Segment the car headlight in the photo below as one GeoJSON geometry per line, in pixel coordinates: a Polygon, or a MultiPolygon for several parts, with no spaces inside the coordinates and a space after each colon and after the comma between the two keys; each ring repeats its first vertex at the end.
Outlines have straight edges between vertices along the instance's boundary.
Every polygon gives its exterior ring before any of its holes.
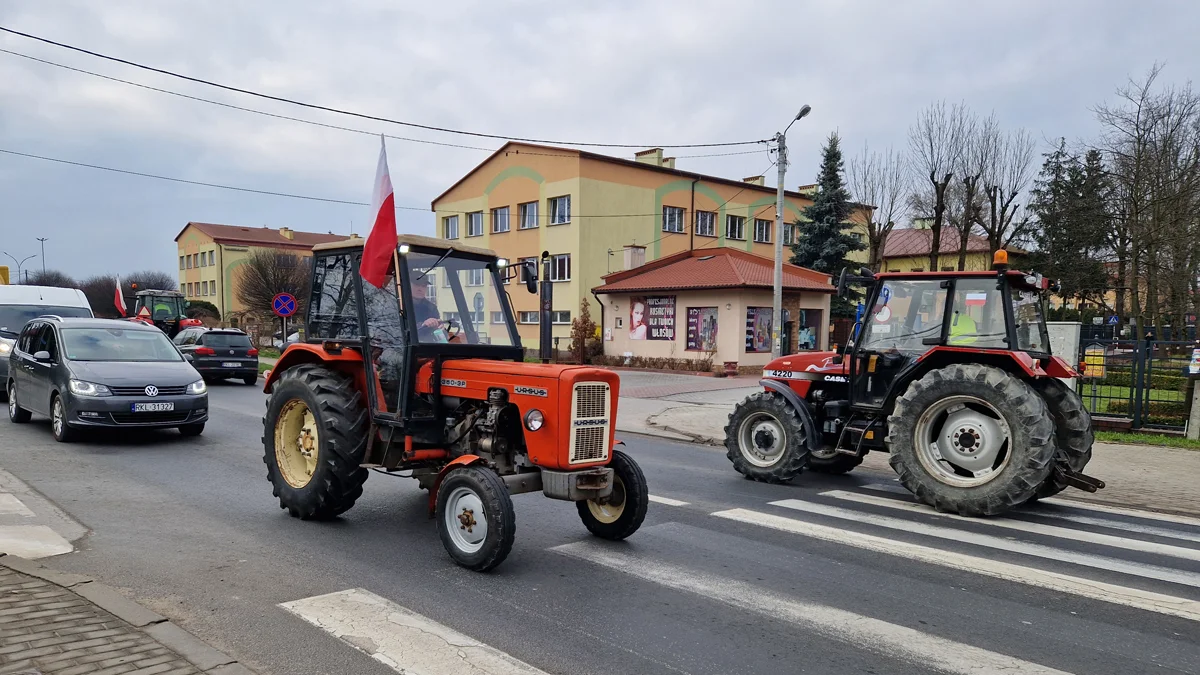
{"type": "Polygon", "coordinates": [[[530,431],[538,431],[544,424],[544,415],[540,410],[532,409],[524,416],[524,426],[530,431]]]}
{"type": "Polygon", "coordinates": [[[186,390],[187,394],[196,395],[205,394],[207,391],[207,387],[205,381],[201,379],[189,385],[186,390]]]}
{"type": "Polygon", "coordinates": [[[10,354],[12,350],[12,342],[5,339],[0,339],[0,356],[6,356],[10,354]]]}
{"type": "Polygon", "coordinates": [[[110,396],[111,392],[108,387],[102,384],[93,383],[74,379],[68,380],[71,393],[81,396],[110,396]]]}

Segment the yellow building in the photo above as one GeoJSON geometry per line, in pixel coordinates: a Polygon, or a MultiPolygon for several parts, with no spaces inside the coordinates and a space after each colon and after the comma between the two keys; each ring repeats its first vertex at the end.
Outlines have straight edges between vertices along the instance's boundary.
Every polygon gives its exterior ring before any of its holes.
{"type": "Polygon", "coordinates": [[[270,249],[294,258],[309,257],[313,246],[320,243],[345,240],[347,236],[341,235],[298,232],[285,227],[277,229],[263,227],[255,228],[205,223],[189,222],[175,238],[178,247],[179,289],[189,300],[200,300],[210,302],[218,308],[224,323],[237,328],[247,308],[237,299],[238,268],[244,264],[254,249],[270,249]]]}
{"type": "MultiPolygon", "coordinates": [[[[437,217],[437,236],[491,249],[514,262],[550,253],[554,286],[554,336],[569,340],[571,320],[577,315],[582,300],[588,300],[595,320],[599,309],[589,290],[602,284],[601,277],[683,251],[728,246],[773,259],[774,253],[776,191],[759,176],[738,180],[709,176],[677,169],[674,158],[664,157],[661,149],[642,151],[632,161],[581,150],[508,142],[431,202],[437,217]]],[[[523,344],[532,347],[538,345],[537,298],[526,293],[511,291],[523,344]]],[[[801,191],[786,191],[784,244],[791,244],[792,225],[813,201],[801,191]]],[[[855,223],[865,222],[866,210],[860,207],[853,217],[855,223]]],[[[864,226],[851,226],[863,237],[864,226]]]]}

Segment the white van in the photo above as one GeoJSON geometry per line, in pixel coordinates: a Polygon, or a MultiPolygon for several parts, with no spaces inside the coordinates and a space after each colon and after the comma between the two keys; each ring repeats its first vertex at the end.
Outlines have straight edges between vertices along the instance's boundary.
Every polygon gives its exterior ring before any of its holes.
{"type": "Polygon", "coordinates": [[[85,294],[80,289],[22,285],[0,285],[0,400],[6,399],[9,359],[15,341],[25,324],[37,317],[45,315],[56,315],[66,317],[90,317],[94,316],[85,294]]]}

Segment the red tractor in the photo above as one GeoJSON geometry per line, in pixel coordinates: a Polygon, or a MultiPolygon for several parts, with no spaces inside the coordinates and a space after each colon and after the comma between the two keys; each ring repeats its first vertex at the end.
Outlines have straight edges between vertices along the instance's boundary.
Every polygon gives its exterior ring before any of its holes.
{"type": "Polygon", "coordinates": [[[188,318],[185,313],[188,304],[183,294],[177,291],[155,289],[137,290],[139,285],[135,282],[130,285],[135,292],[132,312],[128,320],[155,326],[172,339],[184,328],[203,325],[200,320],[188,318]]]}
{"type": "MultiPolygon", "coordinates": [[[[598,537],[617,540],[633,535],[645,519],[649,496],[645,477],[633,458],[613,447],[620,380],[612,371],[582,366],[526,363],[507,290],[520,269],[528,291],[537,293],[537,268],[532,262],[516,269],[490,251],[426,237],[401,235],[393,255],[393,274],[381,289],[364,282],[359,272],[363,238],[315,246],[314,273],[304,343],[289,343],[264,385],[269,396],[262,439],[268,478],[281,507],[300,519],[331,519],[353,507],[371,470],[415,478],[429,492],[428,503],[446,551],[457,564],[480,572],[504,561],[514,543],[515,517],[511,495],[539,491],[549,498],[573,502],[585,527],[598,537]]],[[[550,282],[542,281],[541,322],[550,326],[550,282]]]]}
{"type": "Polygon", "coordinates": [[[762,391],[739,403],[726,426],[726,454],[738,471],[751,480],[786,482],[805,470],[841,475],[858,466],[869,450],[886,451],[901,483],[921,501],[939,510],[971,516],[1000,514],[1031,500],[1054,495],[1068,486],[1094,492],[1105,484],[1081,473],[1090,459],[1093,440],[1091,419],[1080,397],[1058,378],[1077,377],[1070,363],[1052,354],[1042,308],[1044,294],[1053,288],[1043,277],[1008,269],[1006,253],[1000,251],[993,272],[925,272],[840,275],[839,294],[852,285],[866,285],[866,312],[844,352],[796,354],[775,359],[765,367],[762,391]]]}

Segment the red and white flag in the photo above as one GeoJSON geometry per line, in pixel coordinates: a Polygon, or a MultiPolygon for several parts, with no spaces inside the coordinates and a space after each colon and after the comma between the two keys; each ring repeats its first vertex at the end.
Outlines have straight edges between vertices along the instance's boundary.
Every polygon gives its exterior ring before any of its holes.
{"type": "Polygon", "coordinates": [[[116,308],[122,317],[127,316],[127,309],[121,290],[121,283],[118,275],[116,279],[116,284],[114,302],[116,308]]]}
{"type": "Polygon", "coordinates": [[[386,147],[381,134],[381,147],[371,204],[374,223],[365,243],[360,266],[360,273],[364,280],[381,289],[385,283],[397,244],[396,222],[393,190],[387,164],[386,147]]]}

